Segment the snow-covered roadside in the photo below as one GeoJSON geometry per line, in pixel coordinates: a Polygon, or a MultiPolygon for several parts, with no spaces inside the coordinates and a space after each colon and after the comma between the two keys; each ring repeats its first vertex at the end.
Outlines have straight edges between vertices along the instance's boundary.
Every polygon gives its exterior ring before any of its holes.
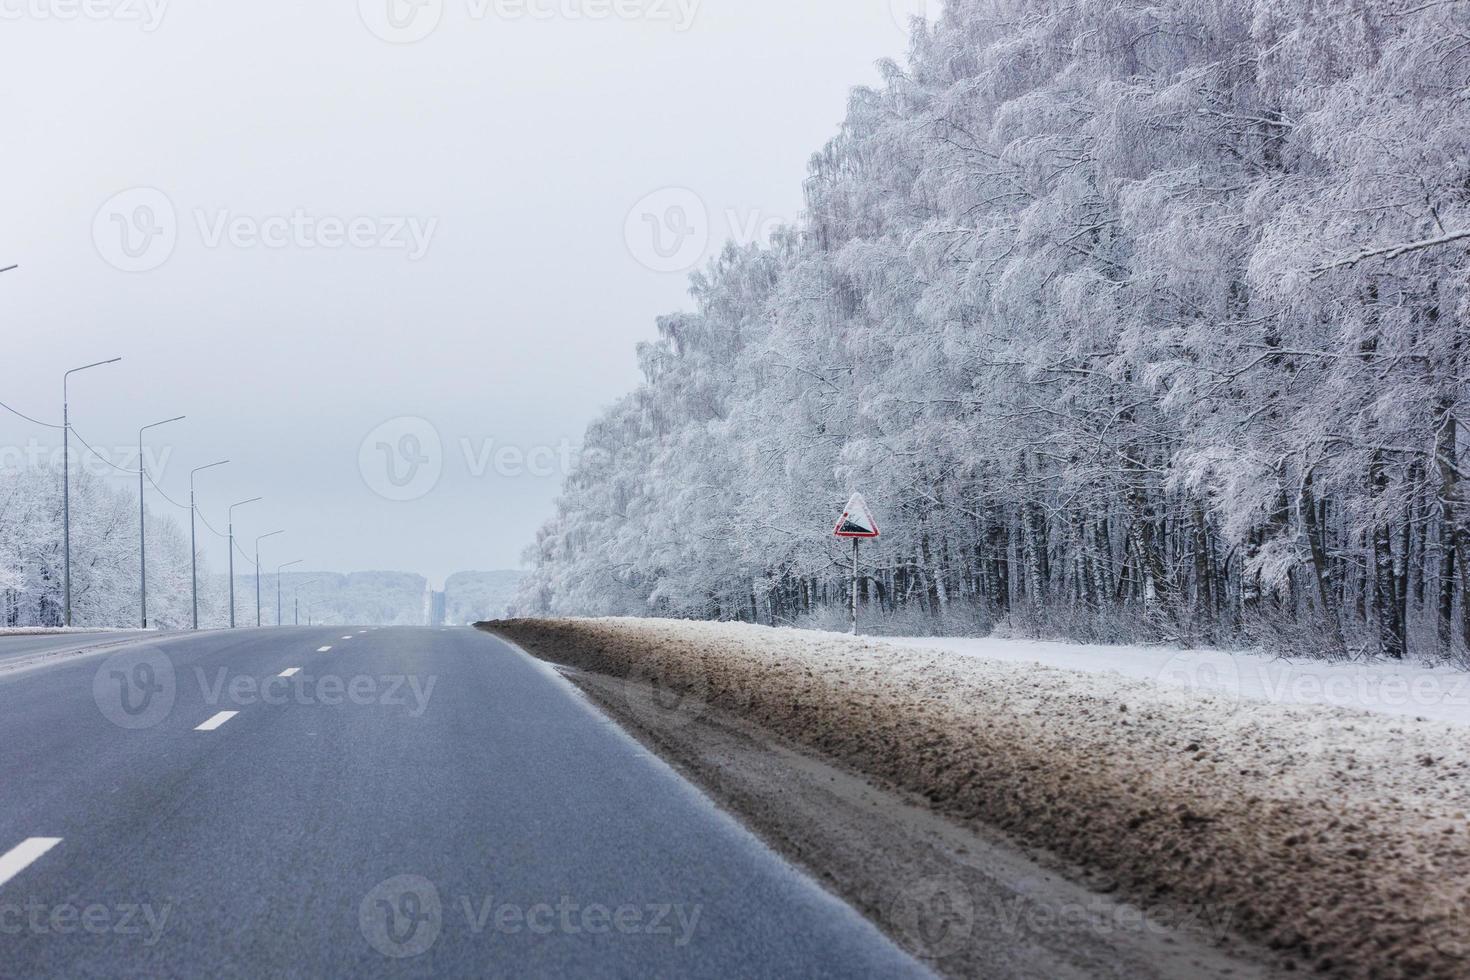
{"type": "Polygon", "coordinates": [[[120,633],[143,632],[138,627],[0,627],[0,637],[7,636],[83,635],[106,633],[120,633]]]}
{"type": "Polygon", "coordinates": [[[813,632],[715,623],[606,619],[512,621],[491,626],[542,658],[624,680],[628,706],[647,728],[684,726],[704,712],[730,712],[839,765],[914,794],[951,819],[1002,830],[1022,844],[1045,849],[1106,877],[1123,894],[1200,911],[1281,954],[1291,968],[1349,977],[1465,977],[1470,955],[1470,756],[1462,727],[1307,703],[1274,703],[1123,675],[972,656],[813,632]]]}
{"type": "Polygon", "coordinates": [[[1073,671],[1104,672],[1230,697],[1285,705],[1326,705],[1470,726],[1470,673],[1450,666],[1431,667],[1415,664],[1326,662],[1310,660],[1290,661],[1257,653],[1133,646],[1096,646],[1027,640],[986,638],[887,637],[872,642],[909,649],[938,650],[957,655],[1020,664],[1039,664],[1073,671]]]}

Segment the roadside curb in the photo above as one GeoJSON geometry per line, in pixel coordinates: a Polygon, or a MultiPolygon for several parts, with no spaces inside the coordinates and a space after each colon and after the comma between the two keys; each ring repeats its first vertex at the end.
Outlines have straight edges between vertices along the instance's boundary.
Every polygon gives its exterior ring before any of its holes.
{"type": "Polygon", "coordinates": [[[223,632],[222,630],[205,630],[197,632],[177,632],[124,638],[88,645],[78,648],[49,651],[7,661],[0,662],[0,678],[75,660],[79,660],[124,648],[137,645],[172,642],[177,640],[223,632]]]}

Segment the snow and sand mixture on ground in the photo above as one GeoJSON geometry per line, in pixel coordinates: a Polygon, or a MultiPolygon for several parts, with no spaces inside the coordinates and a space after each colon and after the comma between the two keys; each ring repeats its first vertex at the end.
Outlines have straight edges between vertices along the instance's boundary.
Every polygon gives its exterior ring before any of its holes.
{"type": "Polygon", "coordinates": [[[1462,727],[1327,707],[1261,703],[1121,677],[897,647],[861,639],[742,625],[617,619],[500,621],[493,628],[544,658],[610,675],[648,680],[687,695],[680,711],[730,710],[855,771],[920,795],[946,816],[1000,828],[1017,839],[1103,873],[1127,893],[1151,900],[1210,906],[1227,914],[1238,930],[1306,968],[1353,976],[1470,976],[1470,757],[1462,727]]]}

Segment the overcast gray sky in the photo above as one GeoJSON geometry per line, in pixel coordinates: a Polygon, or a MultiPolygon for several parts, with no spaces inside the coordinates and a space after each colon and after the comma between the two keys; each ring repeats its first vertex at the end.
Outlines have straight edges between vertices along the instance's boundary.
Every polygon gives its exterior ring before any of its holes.
{"type": "MultiPolygon", "coordinates": [[[[764,239],[773,224],[798,216],[806,159],[837,131],[851,86],[877,82],[874,61],[905,51],[905,16],[924,0],[354,0],[229,3],[181,0],[0,0],[0,77],[5,81],[0,263],[23,266],[0,277],[0,399],[45,421],[59,421],[62,371],[107,356],[125,361],[73,377],[73,427],[104,452],[134,444],[138,425],[185,413],[189,419],[152,434],[166,492],[186,501],[189,468],[228,456],[232,465],[198,477],[202,512],[221,527],[226,503],[264,493],[268,500],[236,515],[240,535],[287,527],[266,565],[303,557],[311,569],[408,569],[439,579],[455,570],[512,567],[552,509],[565,457],[595,413],[637,382],[633,345],[654,335],[655,316],[688,306],[686,270],[728,237],[764,239]]],[[[58,435],[0,413],[0,447],[54,446],[58,435]]]]}

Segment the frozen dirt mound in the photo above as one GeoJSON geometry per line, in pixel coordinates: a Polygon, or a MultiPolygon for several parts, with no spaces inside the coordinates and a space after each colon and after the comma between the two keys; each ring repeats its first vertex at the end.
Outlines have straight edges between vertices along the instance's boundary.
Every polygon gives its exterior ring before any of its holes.
{"type": "Polygon", "coordinates": [[[1462,728],[1323,707],[1264,704],[1124,678],[891,647],[848,637],[741,625],[638,620],[521,620],[486,624],[544,659],[639,682],[663,693],[639,709],[650,723],[675,725],[710,706],[738,714],[851,769],[918,794],[946,816],[988,825],[1106,875],[1127,894],[1214,909],[1244,936],[1261,942],[1310,971],[1361,977],[1470,977],[1470,758],[1462,728]]]}

